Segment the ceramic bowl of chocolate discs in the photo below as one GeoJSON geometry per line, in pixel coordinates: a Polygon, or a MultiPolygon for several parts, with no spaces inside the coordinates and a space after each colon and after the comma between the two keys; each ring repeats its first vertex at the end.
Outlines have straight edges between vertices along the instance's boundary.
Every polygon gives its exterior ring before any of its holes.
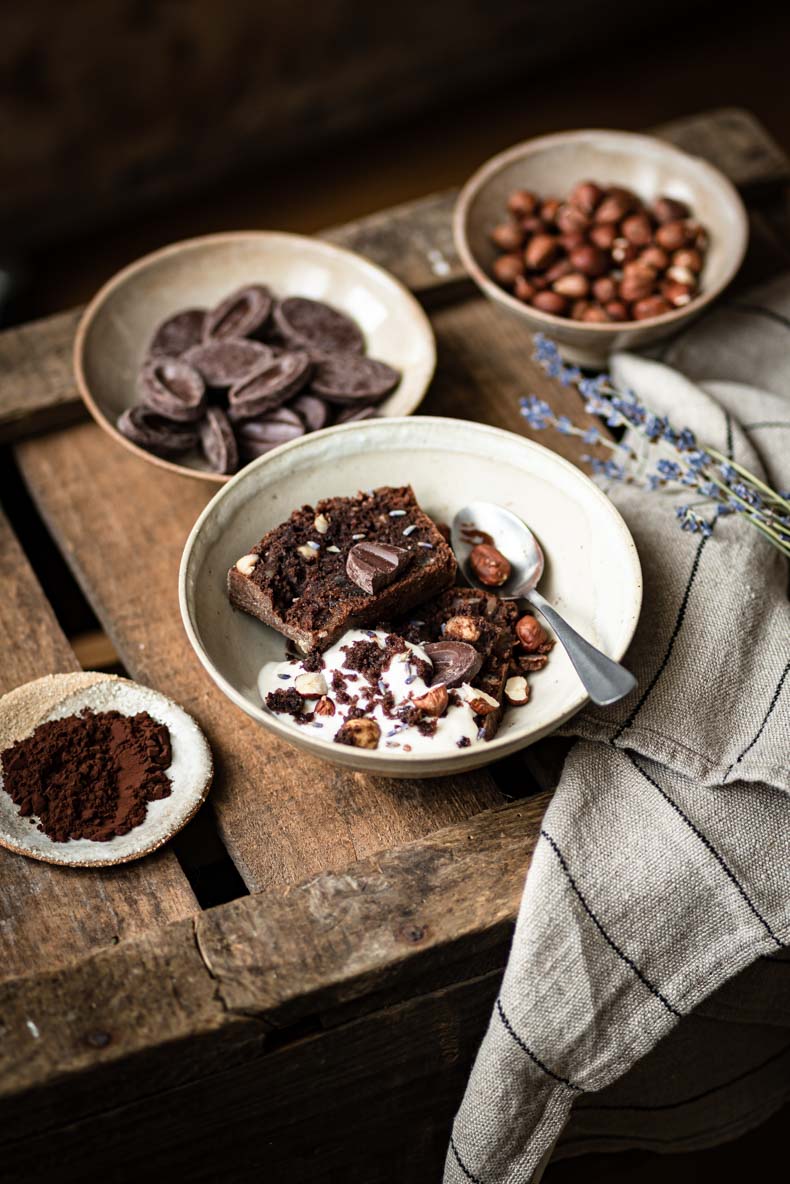
{"type": "Polygon", "coordinates": [[[127,448],[160,466],[220,484],[245,465],[281,444],[338,423],[411,414],[421,402],[435,369],[435,343],[430,323],[413,296],[390,274],[358,255],[318,239],[278,232],[240,232],[214,235],[178,243],[142,258],[113,277],[89,304],[77,331],[74,355],[76,381],[88,409],[102,428],[127,448]]]}
{"type": "Polygon", "coordinates": [[[463,265],[485,295],[532,330],[552,336],[568,361],[602,367],[611,351],[644,347],[681,329],[718,297],[737,272],[747,247],[748,223],[743,205],[732,183],[712,165],[657,138],[621,131],[581,130],[534,138],[503,152],[482,165],[461,190],[454,213],[454,240],[463,265]]]}

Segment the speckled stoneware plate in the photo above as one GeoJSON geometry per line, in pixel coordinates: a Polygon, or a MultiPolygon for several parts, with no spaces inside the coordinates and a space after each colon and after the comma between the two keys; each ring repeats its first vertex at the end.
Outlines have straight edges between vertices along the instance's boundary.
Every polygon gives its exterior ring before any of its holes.
{"type": "Polygon", "coordinates": [[[228,603],[225,573],[266,532],[303,504],[372,487],[411,483],[420,504],[437,521],[450,523],[456,511],[475,497],[497,502],[524,517],[539,538],[546,554],[546,570],[540,589],[580,632],[617,660],[624,655],[637,624],[642,594],[641,567],[630,532],[611,502],[580,470],[544,447],[509,432],[470,422],[430,417],[346,424],[287,444],[249,465],[214,497],[197,522],[186,544],[180,571],[180,604],[185,627],[196,653],[217,685],[230,699],[271,732],[325,760],[391,777],[437,776],[486,764],[538,740],[574,714],[586,701],[585,693],[564,651],[557,645],[546,668],[531,677],[532,699],[526,707],[507,709],[497,737],[488,743],[434,755],[352,748],[315,738],[264,708],[256,684],[262,665],[284,658],[284,638],[228,603]]]}
{"type": "Polygon", "coordinates": [[[273,231],[223,233],[179,242],[142,258],[115,275],[91,301],[80,322],[75,340],[74,363],[76,382],[89,411],[101,427],[120,444],[157,466],[221,484],[230,478],[208,471],[197,451],[178,462],[157,457],[127,440],[115,427],[119,414],[137,402],[136,378],[155,328],[167,317],[187,307],[211,307],[239,287],[256,282],[269,286],[277,297],[302,296],[327,302],[350,315],[364,332],[368,354],[397,368],[403,374],[398,386],[379,407],[380,416],[409,416],[422,400],[435,370],[435,341],[430,322],[412,294],[389,273],[359,255],[318,239],[273,231]]]}
{"type": "Polygon", "coordinates": [[[173,788],[170,796],[148,804],[145,821],[127,834],[102,842],[85,839],[55,842],[37,828],[36,817],[24,817],[4,788],[0,771],[0,845],[38,860],[64,866],[85,867],[111,866],[137,859],[161,847],[190,820],[208,795],[212,777],[212,757],[207,741],[197,724],[181,707],[160,693],[128,680],[91,671],[46,676],[20,687],[0,698],[0,752],[28,736],[43,722],[76,714],[86,707],[98,712],[112,710],[131,715],[144,711],[169,728],[173,760],[167,771],[173,788]]]}

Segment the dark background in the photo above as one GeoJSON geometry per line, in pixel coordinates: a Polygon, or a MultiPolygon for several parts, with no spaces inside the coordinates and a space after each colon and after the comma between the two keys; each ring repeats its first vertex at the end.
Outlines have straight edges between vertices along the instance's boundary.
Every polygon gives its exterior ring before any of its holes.
{"type": "MultiPolygon", "coordinates": [[[[268,228],[310,232],[460,183],[487,157],[516,141],[551,131],[587,125],[639,129],[715,107],[740,105],[752,111],[790,153],[790,100],[786,80],[790,55],[790,5],[607,1],[401,0],[395,5],[355,0],[162,0],[29,1],[12,6],[5,0],[0,41],[0,311],[7,323],[46,315],[86,300],[113,272],[140,255],[179,238],[225,229],[268,228]]],[[[577,1184],[591,1180],[689,1183],[738,1179],[777,1160],[786,1111],[753,1134],[720,1149],[665,1158],[635,1153],[568,1161],[548,1169],[546,1184],[577,1184]]],[[[84,666],[108,665],[106,642],[63,566],[39,573],[84,666]]],[[[46,538],[3,456],[2,484],[14,495],[14,519],[29,553],[46,548],[46,538]]]]}

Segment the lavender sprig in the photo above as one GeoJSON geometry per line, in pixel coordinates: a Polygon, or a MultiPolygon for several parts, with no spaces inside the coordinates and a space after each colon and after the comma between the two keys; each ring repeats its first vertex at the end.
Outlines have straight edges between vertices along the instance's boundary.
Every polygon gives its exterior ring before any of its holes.
{"type": "Polygon", "coordinates": [[[678,492],[685,487],[696,499],[676,507],[675,512],[682,530],[709,536],[716,518],[736,513],[745,518],[783,553],[790,556],[790,491],[775,491],[750,472],[709,444],[700,445],[690,428],[677,429],[666,416],[658,416],[640,403],[633,391],[620,391],[606,373],[586,379],[578,368],[564,364],[555,343],[541,334],[535,337],[535,358],[546,372],[565,386],[575,386],[582,396],[587,413],[602,418],[608,427],[630,429],[631,437],[619,443],[593,427],[581,428],[565,415],[555,415],[549,404],[533,395],[520,398],[520,412],[533,430],[553,429],[567,436],[579,437],[585,444],[605,446],[613,455],[607,459],[584,454],[595,475],[654,491],[678,492]],[[633,445],[640,439],[643,445],[640,455],[633,445]]]}

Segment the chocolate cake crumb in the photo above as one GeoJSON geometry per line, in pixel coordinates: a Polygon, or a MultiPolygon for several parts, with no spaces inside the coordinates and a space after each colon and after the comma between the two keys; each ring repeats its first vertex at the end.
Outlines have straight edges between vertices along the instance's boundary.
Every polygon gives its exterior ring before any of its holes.
{"type": "Polygon", "coordinates": [[[266,697],[266,704],[272,712],[290,714],[296,717],[301,715],[304,700],[294,688],[284,688],[269,692],[266,697]]]}

